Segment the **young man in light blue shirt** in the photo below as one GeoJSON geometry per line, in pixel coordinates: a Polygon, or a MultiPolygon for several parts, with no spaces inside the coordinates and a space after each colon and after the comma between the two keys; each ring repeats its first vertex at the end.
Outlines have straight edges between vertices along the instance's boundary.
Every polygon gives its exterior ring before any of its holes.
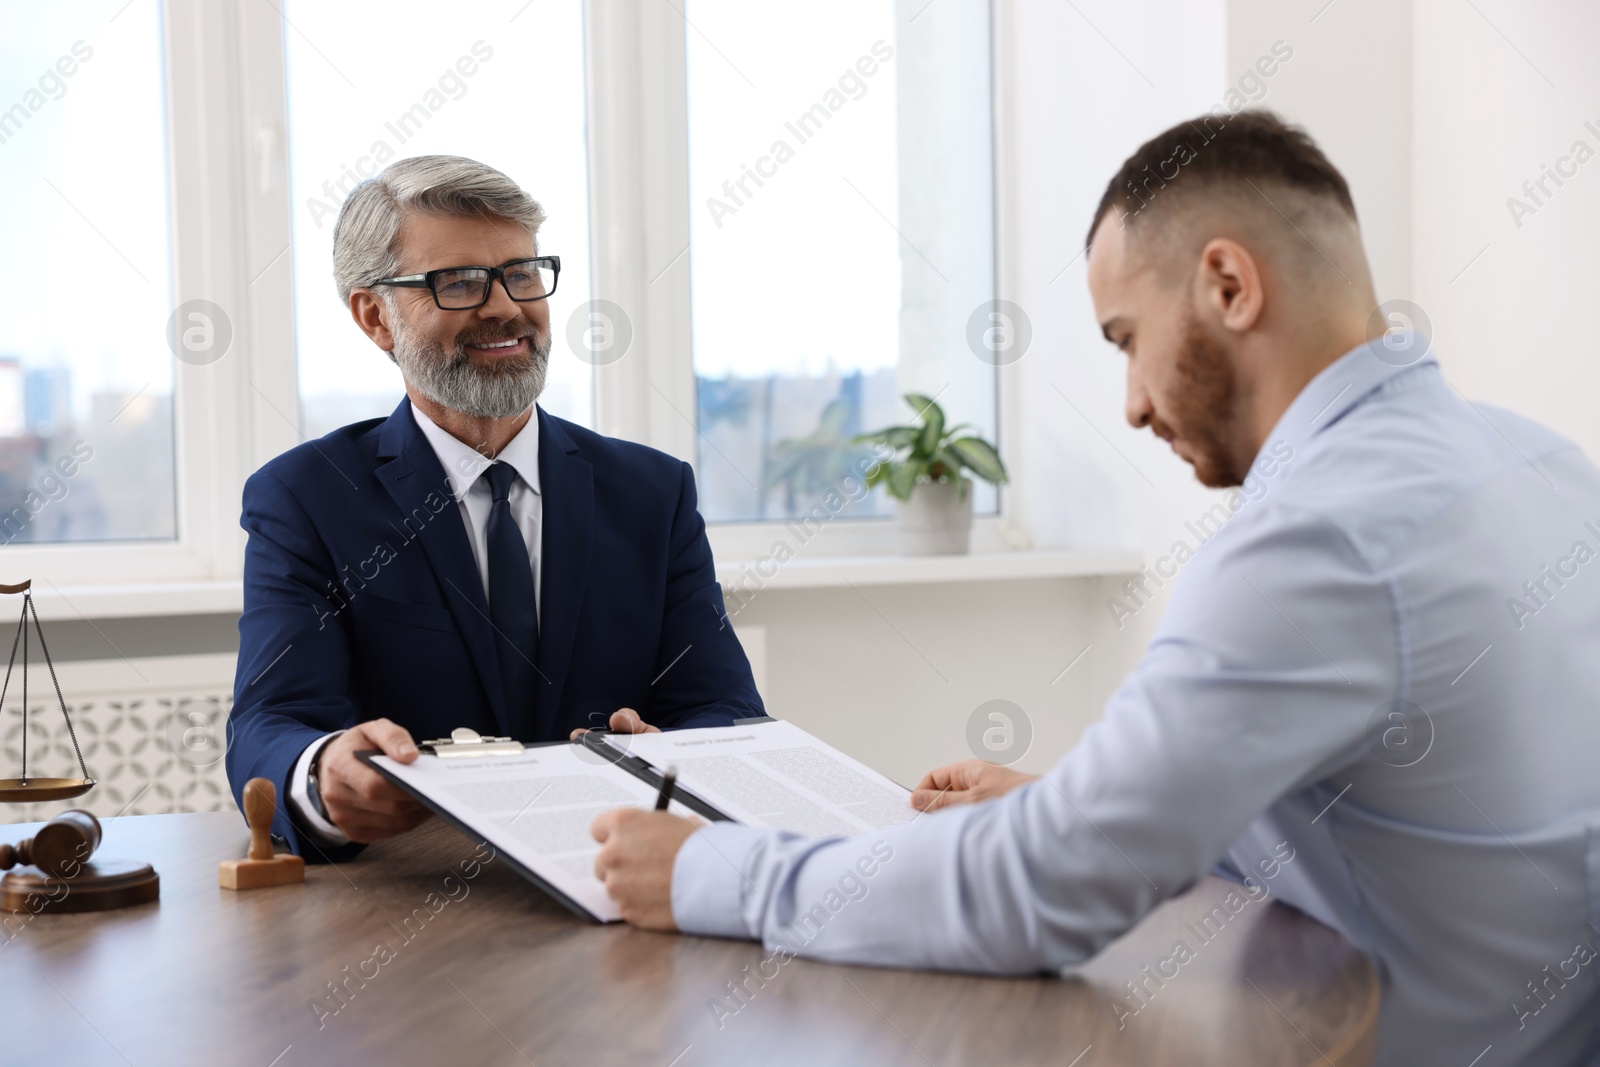
{"type": "Polygon", "coordinates": [[[1141,147],[1111,182],[1090,229],[1089,286],[1104,335],[1127,355],[1127,420],[1164,438],[1207,486],[1262,485],[1183,571],[1145,656],[1072,751],[1040,778],[969,760],[928,774],[913,803],[949,811],[862,839],[815,841],[727,824],[698,827],[667,815],[621,810],[600,818],[598,870],[629,920],[644,927],[744,938],[835,961],[1004,973],[1050,971],[1084,960],[1220,863],[1342,932],[1375,959],[1383,985],[1379,1063],[1470,1063],[1493,1045],[1493,1063],[1595,1063],[1600,998],[1600,471],[1573,443],[1513,413],[1468,403],[1444,378],[1424,336],[1389,329],[1373,288],[1346,182],[1304,133],[1259,111],[1180,124],[1141,147]],[[866,894],[841,909],[817,908],[866,854],[876,858],[866,894]]]}

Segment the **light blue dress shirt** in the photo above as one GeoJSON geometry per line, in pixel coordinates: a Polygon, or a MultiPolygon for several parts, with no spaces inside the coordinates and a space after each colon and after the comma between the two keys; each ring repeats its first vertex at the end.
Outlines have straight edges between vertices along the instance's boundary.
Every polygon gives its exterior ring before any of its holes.
{"type": "MultiPolygon", "coordinates": [[[[770,948],[835,961],[1001,973],[1053,971],[1084,960],[1219,864],[1338,930],[1373,958],[1382,979],[1379,1063],[1416,1064],[1487,1065],[1600,1063],[1600,472],[1573,443],[1513,413],[1468,403],[1444,379],[1434,358],[1389,338],[1354,349],[1307,384],[1266,440],[1235,515],[1184,565],[1148,651],[1077,746],[1041,779],[989,803],[959,807],[863,838],[816,841],[729,824],[712,824],[690,836],[675,862],[671,904],[684,932],[764,940],[770,948]]],[[[1112,1009],[1130,1027],[1142,1002],[1118,988],[1112,1009]]]]}

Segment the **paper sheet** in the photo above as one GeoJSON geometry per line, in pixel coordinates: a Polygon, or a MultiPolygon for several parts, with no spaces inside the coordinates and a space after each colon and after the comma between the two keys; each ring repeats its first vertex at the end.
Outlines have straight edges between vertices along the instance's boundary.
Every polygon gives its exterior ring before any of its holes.
{"type": "MultiPolygon", "coordinates": [[[[575,745],[533,747],[516,756],[444,759],[425,753],[408,765],[380,755],[372,761],[419,790],[461,822],[605,922],[618,920],[621,916],[592,869],[599,846],[588,833],[591,822],[602,813],[623,806],[654,808],[656,789],[575,745]]],[[[693,814],[675,801],[668,809],[679,816],[693,814]]]]}
{"type": "Polygon", "coordinates": [[[909,804],[910,791],[784,720],[743,726],[690,729],[638,735],[607,735],[606,742],[661,769],[676,765],[679,783],[742,824],[787,830],[812,838],[855,834],[910,821],[918,814],[909,804]]]}

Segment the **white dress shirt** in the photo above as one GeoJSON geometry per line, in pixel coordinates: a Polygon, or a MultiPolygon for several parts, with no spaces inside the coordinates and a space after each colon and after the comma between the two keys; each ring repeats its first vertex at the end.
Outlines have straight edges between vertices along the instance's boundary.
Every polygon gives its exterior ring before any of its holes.
{"type": "MultiPolygon", "coordinates": [[[[1444,379],[1432,355],[1403,367],[1381,339],[1349,352],[1306,385],[1265,441],[1238,511],[1186,564],[1146,654],[1078,744],[1040,779],[993,801],[931,814],[866,837],[814,841],[724,822],[699,828],[677,854],[671,892],[674,919],[684,932],[759,939],[799,955],[869,964],[1004,973],[1051,971],[1085,960],[1228,857],[1253,900],[1267,891],[1340,931],[1374,960],[1383,987],[1377,1061],[1380,1065],[1474,1063],[1550,1065],[1593,1064],[1600,1005],[1600,473],[1574,443],[1509,412],[1468,403],[1444,379]]],[[[1128,1029],[1141,1025],[1142,996],[1116,990],[1112,1006],[1128,1029]]]]}
{"type": "MultiPolygon", "coordinates": [[[[529,550],[537,609],[540,597],[542,508],[539,471],[538,415],[536,411],[493,461],[445,431],[412,404],[407,408],[436,454],[457,503],[487,598],[489,591],[487,547],[487,524],[493,501],[491,487],[480,475],[496,460],[512,465],[518,475],[507,494],[511,512],[529,550]]],[[[297,761],[290,781],[290,799],[301,821],[329,845],[342,845],[350,840],[315,809],[310,800],[307,776],[312,761],[322,746],[343,731],[326,734],[306,747],[297,761]]],[[[362,709],[373,717],[380,717],[383,709],[362,709]]]]}

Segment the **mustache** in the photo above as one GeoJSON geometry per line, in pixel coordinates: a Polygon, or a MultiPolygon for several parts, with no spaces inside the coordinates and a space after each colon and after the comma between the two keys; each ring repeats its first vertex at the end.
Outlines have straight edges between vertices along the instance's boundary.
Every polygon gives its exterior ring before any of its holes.
{"type": "Polygon", "coordinates": [[[530,324],[522,328],[510,329],[505,326],[494,328],[488,327],[481,329],[459,333],[455,338],[458,348],[471,344],[490,344],[527,337],[537,338],[539,334],[537,328],[530,324]]]}
{"type": "Polygon", "coordinates": [[[512,330],[504,325],[463,332],[456,335],[452,363],[458,365],[469,362],[468,345],[492,344],[509,340],[530,339],[531,358],[536,360],[548,354],[549,346],[548,333],[541,333],[532,323],[512,330]]]}

